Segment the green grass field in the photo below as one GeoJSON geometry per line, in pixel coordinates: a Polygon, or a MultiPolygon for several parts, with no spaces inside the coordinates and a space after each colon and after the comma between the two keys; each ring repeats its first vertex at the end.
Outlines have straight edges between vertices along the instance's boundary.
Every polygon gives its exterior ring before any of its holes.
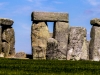
{"type": "Polygon", "coordinates": [[[100,62],[86,61],[74,61],[58,60],[37,60],[27,59],[29,60],[21,59],[14,59],[0,58],[0,75],[4,75],[2,74],[9,75],[15,75],[13,74],[20,75],[27,75],[25,74],[32,75],[100,75],[100,62]]]}

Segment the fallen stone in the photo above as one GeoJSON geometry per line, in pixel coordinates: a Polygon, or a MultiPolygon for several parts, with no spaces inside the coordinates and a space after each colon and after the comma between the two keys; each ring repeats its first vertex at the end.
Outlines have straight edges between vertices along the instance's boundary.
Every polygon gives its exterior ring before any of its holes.
{"type": "Polygon", "coordinates": [[[53,38],[49,38],[47,42],[47,46],[46,59],[57,59],[57,57],[56,57],[59,52],[58,51],[58,44],[57,40],[56,40],[53,38]]]}
{"type": "Polygon", "coordinates": [[[19,52],[17,53],[16,53],[14,57],[17,58],[26,58],[26,53],[24,52],[19,52]]]}
{"type": "Polygon", "coordinates": [[[67,58],[67,47],[68,39],[69,27],[69,23],[63,22],[55,22],[54,25],[54,29],[53,38],[57,40],[58,44],[58,55],[56,56],[58,60],[66,60],[67,58]]]}
{"type": "Polygon", "coordinates": [[[14,22],[13,20],[5,18],[0,18],[0,25],[3,26],[12,26],[14,22]]]}
{"type": "Polygon", "coordinates": [[[54,21],[52,22],[57,21],[68,22],[68,13],[62,13],[48,12],[32,12],[31,16],[31,20],[34,21],[54,21]]]}
{"type": "Polygon", "coordinates": [[[35,20],[32,26],[32,28],[31,32],[32,30],[31,35],[32,49],[33,60],[34,59],[46,59],[46,52],[47,44],[47,40],[50,36],[49,31],[45,22],[35,22],[35,20]]]}
{"type": "Polygon", "coordinates": [[[86,29],[82,27],[70,27],[69,39],[68,46],[67,59],[68,60],[80,60],[83,52],[85,53],[83,57],[81,58],[83,59],[87,59],[87,53],[86,40],[85,42],[86,38],[86,29]]]}

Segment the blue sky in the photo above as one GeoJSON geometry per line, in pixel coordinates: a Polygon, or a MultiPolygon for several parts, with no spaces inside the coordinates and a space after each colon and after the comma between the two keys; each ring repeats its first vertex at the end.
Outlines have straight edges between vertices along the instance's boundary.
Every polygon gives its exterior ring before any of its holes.
{"type": "MultiPolygon", "coordinates": [[[[100,0],[0,0],[0,18],[9,18],[13,20],[14,20],[13,29],[14,27],[15,33],[15,39],[16,41],[15,46],[16,52],[23,51],[29,54],[31,54],[31,26],[32,24],[31,19],[31,15],[32,11],[39,11],[56,12],[65,12],[69,13],[69,22],[70,26],[78,26],[85,27],[87,30],[87,36],[88,34],[87,38],[89,41],[90,29],[91,29],[90,20],[94,18],[100,18],[100,0]]],[[[52,31],[52,27],[53,27],[52,23],[47,23],[49,24],[49,29],[51,33],[52,31]]]]}

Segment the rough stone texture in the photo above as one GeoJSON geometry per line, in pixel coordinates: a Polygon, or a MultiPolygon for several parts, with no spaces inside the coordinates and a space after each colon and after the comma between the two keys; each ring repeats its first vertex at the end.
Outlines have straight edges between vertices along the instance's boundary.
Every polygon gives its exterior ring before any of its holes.
{"type": "Polygon", "coordinates": [[[45,22],[35,22],[34,20],[32,27],[31,32],[32,30],[31,34],[31,38],[32,42],[31,40],[32,44],[32,49],[33,59],[46,59],[46,53],[47,43],[47,39],[50,37],[49,32],[47,26],[45,22]]]}
{"type": "Polygon", "coordinates": [[[0,18],[0,25],[3,26],[12,26],[14,22],[13,20],[5,18],[0,18]]]}
{"type": "Polygon", "coordinates": [[[2,51],[2,41],[1,37],[2,33],[2,28],[0,26],[0,54],[2,51]]]}
{"type": "Polygon", "coordinates": [[[49,59],[57,59],[56,55],[57,57],[58,55],[56,54],[60,53],[58,51],[58,44],[57,40],[56,40],[53,38],[49,38],[47,42],[47,47],[46,58],[49,59]]]}
{"type": "Polygon", "coordinates": [[[31,16],[31,20],[33,21],[37,20],[35,21],[57,21],[68,22],[68,13],[61,13],[47,12],[32,12],[31,16]]]}
{"type": "Polygon", "coordinates": [[[66,60],[67,56],[67,49],[68,37],[69,27],[69,23],[63,22],[56,22],[55,21],[54,26],[53,38],[57,40],[58,44],[58,56],[56,56],[58,60],[66,60]]]}
{"type": "Polygon", "coordinates": [[[87,54],[86,41],[86,29],[82,27],[70,27],[69,39],[68,46],[67,59],[68,60],[74,60],[87,59],[87,54]],[[84,54],[85,52],[84,57],[81,58],[83,52],[84,54]]]}
{"type": "Polygon", "coordinates": [[[15,44],[15,40],[14,29],[11,27],[7,28],[9,27],[2,27],[2,40],[3,46],[3,50],[5,57],[8,57],[10,55],[14,55],[15,54],[15,50],[14,46],[15,44]]]}
{"type": "Polygon", "coordinates": [[[95,61],[100,61],[100,27],[94,26],[93,26],[91,30],[90,36],[91,38],[89,48],[89,59],[95,61]]]}
{"type": "Polygon", "coordinates": [[[91,20],[90,23],[92,25],[96,26],[100,26],[100,19],[96,18],[95,18],[91,20]]]}
{"type": "Polygon", "coordinates": [[[19,52],[15,54],[15,58],[26,58],[26,53],[24,52],[19,52]]]}
{"type": "Polygon", "coordinates": [[[82,49],[81,60],[89,60],[89,42],[85,39],[87,38],[84,38],[83,44],[82,47],[81,51],[82,49]]]}

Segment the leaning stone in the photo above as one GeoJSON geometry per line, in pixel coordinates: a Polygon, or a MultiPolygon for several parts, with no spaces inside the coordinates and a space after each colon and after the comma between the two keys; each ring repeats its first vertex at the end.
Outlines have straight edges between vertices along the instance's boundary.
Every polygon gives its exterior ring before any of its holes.
{"type": "Polygon", "coordinates": [[[99,61],[100,59],[100,27],[94,26],[93,26],[91,30],[90,36],[91,38],[89,48],[89,59],[95,61],[99,61]]]}
{"type": "Polygon", "coordinates": [[[62,13],[48,12],[32,12],[31,16],[31,20],[34,21],[54,21],[52,22],[57,21],[68,22],[68,13],[62,13]]]}
{"type": "Polygon", "coordinates": [[[32,51],[33,59],[46,59],[46,53],[47,43],[47,39],[50,37],[49,32],[49,31],[45,22],[35,22],[34,20],[32,27],[31,32],[32,30],[31,35],[31,39],[32,47],[32,51]]]}
{"type": "Polygon", "coordinates": [[[56,40],[53,38],[49,38],[47,42],[47,47],[46,58],[49,59],[58,59],[56,57],[58,53],[57,49],[58,51],[58,44],[57,40],[56,40]]]}
{"type": "Polygon", "coordinates": [[[68,39],[69,27],[69,23],[63,22],[55,22],[54,25],[55,23],[54,28],[53,38],[57,40],[58,44],[58,55],[56,56],[58,60],[66,60],[67,58],[67,47],[68,39]]]}
{"type": "Polygon", "coordinates": [[[24,52],[19,52],[17,53],[16,53],[14,57],[17,58],[26,58],[26,53],[24,52]]]}
{"type": "Polygon", "coordinates": [[[91,20],[90,23],[91,25],[96,26],[100,26],[100,19],[96,18],[95,18],[91,20]]]}
{"type": "Polygon", "coordinates": [[[13,20],[5,18],[0,18],[0,25],[3,26],[12,26],[14,22],[13,20]]]}
{"type": "Polygon", "coordinates": [[[87,54],[86,41],[85,43],[86,37],[86,29],[82,27],[70,27],[69,40],[68,49],[67,60],[80,60],[82,55],[82,52],[86,53],[84,54],[84,58],[83,56],[82,59],[86,59],[87,58],[87,54]]]}

